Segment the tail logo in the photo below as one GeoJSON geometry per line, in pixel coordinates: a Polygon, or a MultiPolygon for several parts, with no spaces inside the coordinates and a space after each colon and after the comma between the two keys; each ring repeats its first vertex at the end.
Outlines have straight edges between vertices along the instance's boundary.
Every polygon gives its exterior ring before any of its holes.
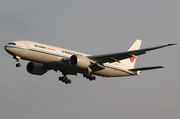
{"type": "Polygon", "coordinates": [[[130,57],[132,58],[129,58],[132,63],[133,63],[136,58],[134,57],[130,57]]]}

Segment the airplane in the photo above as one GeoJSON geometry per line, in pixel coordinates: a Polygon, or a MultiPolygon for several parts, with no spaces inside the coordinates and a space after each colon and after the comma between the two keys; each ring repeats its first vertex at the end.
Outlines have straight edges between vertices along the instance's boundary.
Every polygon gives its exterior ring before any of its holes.
{"type": "Polygon", "coordinates": [[[42,75],[46,73],[48,71],[53,70],[57,72],[59,71],[61,72],[63,76],[59,77],[59,81],[61,81],[65,83],[66,84],[71,84],[71,80],[67,78],[67,75],[72,75],[83,74],[83,76],[91,81],[96,79],[97,78],[93,75],[104,77],[114,77],[129,76],[140,75],[141,71],[162,68],[166,68],[163,66],[156,66],[148,67],[134,68],[135,63],[137,58],[137,56],[141,55],[146,54],[147,51],[149,51],[169,46],[175,45],[177,44],[170,44],[153,47],[141,49],[140,48],[142,40],[137,39],[128,51],[108,54],[95,55],[91,55],[78,52],[70,50],[52,46],[40,43],[29,41],[22,40],[20,41],[15,41],[11,42],[4,46],[4,48],[17,62],[16,67],[20,67],[21,66],[20,61],[20,59],[31,61],[27,64],[26,68],[27,72],[34,75],[42,75]]]}

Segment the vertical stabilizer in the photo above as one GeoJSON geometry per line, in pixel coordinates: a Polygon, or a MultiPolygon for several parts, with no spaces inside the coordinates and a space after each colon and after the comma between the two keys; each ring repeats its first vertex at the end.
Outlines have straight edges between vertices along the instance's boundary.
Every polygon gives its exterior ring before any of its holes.
{"type": "Polygon", "coordinates": [[[140,48],[142,41],[138,39],[134,42],[134,43],[130,48],[128,51],[136,50],[140,49],[140,48]]]}
{"type": "MultiPolygon", "coordinates": [[[[119,61],[122,63],[132,68],[134,68],[135,63],[137,58],[136,56],[129,58],[119,61]]],[[[131,51],[140,49],[140,48],[142,41],[138,39],[134,42],[134,43],[130,48],[128,51],[131,51]]]]}

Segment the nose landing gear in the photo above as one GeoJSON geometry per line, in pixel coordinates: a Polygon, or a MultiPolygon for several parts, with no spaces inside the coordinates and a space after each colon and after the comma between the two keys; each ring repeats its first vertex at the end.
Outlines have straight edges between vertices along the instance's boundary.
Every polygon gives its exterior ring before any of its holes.
{"type": "Polygon", "coordinates": [[[16,67],[20,67],[21,65],[22,64],[18,63],[17,62],[16,67]]]}
{"type": "Polygon", "coordinates": [[[20,62],[20,58],[21,57],[17,56],[12,57],[18,62],[16,65],[16,67],[20,67],[21,66],[20,62]]]}

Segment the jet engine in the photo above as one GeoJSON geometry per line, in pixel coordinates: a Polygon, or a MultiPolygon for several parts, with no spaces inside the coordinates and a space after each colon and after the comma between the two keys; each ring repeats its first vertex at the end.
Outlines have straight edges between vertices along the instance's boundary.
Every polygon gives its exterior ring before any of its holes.
{"type": "Polygon", "coordinates": [[[71,66],[84,69],[88,68],[91,63],[90,62],[88,58],[84,56],[78,55],[72,55],[70,58],[69,62],[71,66]]]}
{"type": "Polygon", "coordinates": [[[42,75],[47,72],[47,70],[43,64],[34,62],[29,62],[27,65],[26,70],[27,68],[28,73],[36,75],[42,75]]]}

